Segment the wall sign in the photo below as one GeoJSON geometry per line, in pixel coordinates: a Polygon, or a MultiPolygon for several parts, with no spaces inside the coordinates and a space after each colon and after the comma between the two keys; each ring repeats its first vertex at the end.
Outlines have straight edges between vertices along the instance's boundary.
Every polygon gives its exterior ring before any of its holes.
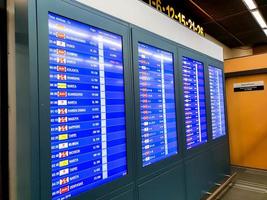
{"type": "Polygon", "coordinates": [[[264,90],[264,81],[254,81],[256,82],[251,82],[239,83],[235,83],[234,86],[234,92],[240,92],[249,91],[260,90],[264,90]]]}
{"type": "Polygon", "coordinates": [[[182,13],[178,11],[172,6],[163,2],[162,0],[142,0],[140,1],[144,2],[152,7],[157,9],[159,11],[167,15],[171,18],[195,32],[204,37],[205,36],[204,29],[203,27],[198,24],[194,23],[196,22],[186,16],[182,13]]]}

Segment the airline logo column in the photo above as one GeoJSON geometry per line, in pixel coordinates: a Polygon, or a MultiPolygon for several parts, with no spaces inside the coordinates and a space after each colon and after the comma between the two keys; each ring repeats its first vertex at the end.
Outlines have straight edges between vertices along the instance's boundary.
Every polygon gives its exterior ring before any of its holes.
{"type": "Polygon", "coordinates": [[[200,62],[187,57],[183,57],[182,66],[184,97],[185,124],[186,130],[186,139],[187,149],[193,148],[207,142],[207,132],[206,109],[205,91],[204,74],[204,65],[200,62]]]}
{"type": "Polygon", "coordinates": [[[51,122],[52,184],[52,200],[66,199],[77,195],[82,192],[90,190],[123,176],[127,175],[125,109],[122,40],[121,36],[116,35],[51,13],[49,13],[49,56],[50,78],[50,103],[51,122]]]}
{"type": "Polygon", "coordinates": [[[224,97],[223,76],[223,72],[221,69],[211,66],[209,66],[209,77],[210,91],[211,105],[212,125],[212,135],[213,139],[215,139],[225,135],[226,134],[225,123],[225,116],[224,97]]]}
{"type": "Polygon", "coordinates": [[[177,138],[176,115],[175,103],[174,86],[174,75],[173,55],[170,53],[145,44],[138,43],[139,61],[139,75],[140,95],[141,123],[142,145],[142,151],[143,167],[159,161],[173,155],[177,154],[177,138]]]}

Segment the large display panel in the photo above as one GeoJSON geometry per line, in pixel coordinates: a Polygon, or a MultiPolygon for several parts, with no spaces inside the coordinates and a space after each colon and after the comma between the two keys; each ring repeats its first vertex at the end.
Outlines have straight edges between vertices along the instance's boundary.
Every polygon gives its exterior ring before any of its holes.
{"type": "Polygon", "coordinates": [[[210,95],[211,110],[212,124],[212,139],[216,139],[225,135],[226,135],[225,111],[224,98],[223,74],[222,70],[213,66],[209,66],[209,75],[210,95]]]}
{"type": "Polygon", "coordinates": [[[208,138],[207,131],[206,106],[205,88],[204,71],[204,65],[203,63],[188,57],[182,57],[182,70],[184,98],[185,125],[186,137],[186,148],[191,149],[207,142],[208,138]]]}
{"type": "Polygon", "coordinates": [[[50,78],[50,100],[51,134],[52,200],[65,199],[75,196],[83,192],[91,190],[101,185],[112,181],[127,174],[125,107],[123,58],[122,40],[121,36],[51,13],[49,13],[49,56],[50,78]]]}
{"type": "Polygon", "coordinates": [[[150,165],[178,153],[177,136],[176,114],[174,84],[174,67],[173,54],[171,53],[143,43],[138,43],[139,67],[139,76],[140,98],[141,125],[142,147],[142,163],[143,167],[150,165]]]}

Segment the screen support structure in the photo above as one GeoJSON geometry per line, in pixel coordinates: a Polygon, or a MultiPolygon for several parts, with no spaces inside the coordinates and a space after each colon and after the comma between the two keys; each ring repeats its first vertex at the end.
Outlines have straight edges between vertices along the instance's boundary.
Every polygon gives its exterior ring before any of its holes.
{"type": "Polygon", "coordinates": [[[9,198],[8,189],[9,189],[8,185],[8,125],[7,127],[8,121],[8,104],[8,100],[7,95],[8,97],[7,86],[7,32],[7,28],[6,5],[6,1],[2,0],[0,2],[0,25],[1,29],[0,46],[0,82],[0,90],[1,94],[0,99],[0,108],[1,112],[0,121],[0,127],[1,131],[0,136],[0,199],[7,199],[9,198]]]}

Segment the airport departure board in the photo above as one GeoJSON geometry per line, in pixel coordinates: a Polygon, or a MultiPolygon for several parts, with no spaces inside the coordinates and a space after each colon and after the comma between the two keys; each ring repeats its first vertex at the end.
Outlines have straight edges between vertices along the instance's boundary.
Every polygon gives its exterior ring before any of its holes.
{"type": "Polygon", "coordinates": [[[208,139],[207,130],[206,107],[205,92],[204,64],[198,61],[187,57],[182,57],[182,73],[183,79],[184,101],[185,122],[186,138],[186,144],[187,149],[191,149],[200,145],[207,142],[208,139]]]}
{"type": "Polygon", "coordinates": [[[173,54],[143,43],[138,43],[139,65],[139,76],[140,98],[141,125],[142,147],[142,159],[143,167],[150,165],[178,153],[177,142],[176,112],[175,102],[174,81],[174,67],[173,54]]]}
{"type": "Polygon", "coordinates": [[[50,80],[50,102],[51,138],[52,200],[66,199],[77,195],[83,192],[91,190],[101,185],[112,181],[127,174],[125,101],[124,86],[123,52],[122,49],[122,37],[117,35],[49,12],[49,58],[50,80]]]}
{"type": "Polygon", "coordinates": [[[211,107],[212,127],[212,138],[215,139],[223,136],[226,135],[225,113],[224,98],[223,74],[222,70],[213,66],[209,66],[209,77],[210,91],[211,107]]]}

